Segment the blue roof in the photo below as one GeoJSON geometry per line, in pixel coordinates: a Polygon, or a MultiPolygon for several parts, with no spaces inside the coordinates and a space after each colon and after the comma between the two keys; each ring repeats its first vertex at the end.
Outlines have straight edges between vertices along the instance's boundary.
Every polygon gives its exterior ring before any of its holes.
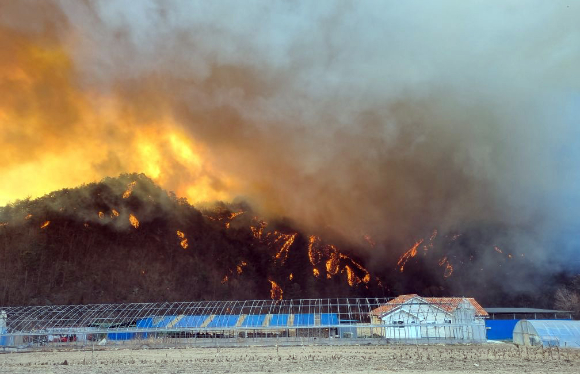
{"type": "Polygon", "coordinates": [[[295,314],[294,317],[294,326],[313,326],[314,324],[314,314],[295,314]]]}
{"type": "Polygon", "coordinates": [[[289,315],[287,314],[273,314],[269,324],[269,326],[287,326],[288,324],[289,315]]]}
{"type": "Polygon", "coordinates": [[[220,316],[215,316],[211,322],[209,323],[207,327],[211,328],[232,327],[235,326],[240,316],[238,315],[218,315],[220,316]]]}
{"type": "Polygon", "coordinates": [[[265,320],[266,316],[267,315],[264,314],[260,315],[247,315],[243,322],[241,326],[244,327],[257,327],[262,326],[265,320]]]}
{"type": "Polygon", "coordinates": [[[209,316],[207,315],[202,315],[198,316],[185,316],[174,325],[174,327],[179,328],[195,328],[200,327],[203,323],[209,316]]]}

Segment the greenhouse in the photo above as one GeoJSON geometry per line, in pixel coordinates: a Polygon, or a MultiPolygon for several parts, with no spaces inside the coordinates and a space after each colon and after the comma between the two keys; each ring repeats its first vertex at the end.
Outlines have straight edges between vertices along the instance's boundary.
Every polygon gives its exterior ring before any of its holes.
{"type": "Polygon", "coordinates": [[[527,346],[560,347],[580,348],[580,321],[566,320],[521,320],[515,325],[513,333],[513,342],[518,345],[527,346]]]}
{"type": "Polygon", "coordinates": [[[0,347],[36,347],[50,345],[96,345],[141,344],[163,346],[191,345],[222,346],[261,344],[292,344],[309,342],[327,344],[357,344],[363,342],[382,344],[392,342],[414,343],[471,342],[486,340],[478,332],[482,325],[479,321],[454,318],[461,311],[472,311],[475,316],[471,303],[462,298],[447,298],[435,304],[430,300],[413,297],[407,299],[367,298],[225,301],[176,302],[78,305],[0,307],[1,318],[0,347]],[[397,312],[397,321],[377,318],[397,312]],[[427,307],[415,307],[424,303],[427,307]]]}

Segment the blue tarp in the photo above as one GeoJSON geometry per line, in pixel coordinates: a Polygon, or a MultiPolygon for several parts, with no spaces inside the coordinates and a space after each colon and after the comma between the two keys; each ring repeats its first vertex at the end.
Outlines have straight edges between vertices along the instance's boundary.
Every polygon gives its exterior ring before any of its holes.
{"type": "Polygon", "coordinates": [[[337,314],[324,313],[322,314],[321,315],[321,322],[320,322],[322,326],[334,325],[338,325],[339,323],[337,314]]]}
{"type": "Polygon", "coordinates": [[[294,326],[313,326],[314,324],[314,314],[295,314],[294,317],[294,326]]]}
{"type": "Polygon", "coordinates": [[[276,326],[278,327],[283,326],[287,326],[288,322],[289,315],[287,314],[274,314],[276,315],[272,315],[272,317],[270,321],[269,326],[276,326]]]}
{"type": "Polygon", "coordinates": [[[238,315],[224,315],[220,316],[215,316],[212,321],[208,324],[207,328],[220,328],[231,327],[235,326],[240,316],[238,315]]]}
{"type": "Polygon", "coordinates": [[[241,326],[244,327],[258,327],[262,326],[265,320],[266,316],[267,315],[261,314],[263,315],[247,315],[243,322],[241,326]]]}
{"type": "Polygon", "coordinates": [[[173,327],[178,328],[196,328],[200,327],[209,316],[207,315],[202,315],[200,316],[185,316],[174,325],[173,327]]]}

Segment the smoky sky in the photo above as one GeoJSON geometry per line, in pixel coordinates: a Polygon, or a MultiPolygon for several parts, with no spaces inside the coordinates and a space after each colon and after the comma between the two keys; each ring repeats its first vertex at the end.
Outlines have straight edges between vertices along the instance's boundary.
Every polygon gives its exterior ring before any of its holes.
{"type": "MultiPolygon", "coordinates": [[[[325,230],[357,244],[367,234],[379,243],[390,243],[403,248],[437,228],[442,233],[460,232],[467,226],[487,225],[504,227],[501,240],[514,229],[508,245],[525,247],[539,257],[574,254],[578,245],[563,245],[562,236],[574,237],[578,215],[580,123],[580,5],[570,1],[437,1],[326,1],[306,2],[284,1],[110,1],[0,2],[0,24],[3,41],[18,55],[22,40],[59,47],[70,60],[69,91],[48,92],[62,98],[42,110],[53,111],[52,118],[38,123],[38,131],[49,135],[27,138],[25,144],[94,137],[103,139],[104,160],[90,164],[105,174],[130,170],[130,155],[120,156],[106,145],[135,142],[119,118],[127,116],[135,128],[169,116],[190,138],[203,145],[216,173],[208,176],[218,189],[223,174],[235,181],[230,193],[248,200],[267,217],[287,216],[307,230],[325,230]],[[87,128],[83,115],[72,109],[62,97],[78,95],[112,98],[123,114],[104,127],[87,128]]],[[[165,188],[174,189],[189,180],[187,167],[168,169],[165,188]]],[[[48,156],[15,148],[23,161],[48,156]]],[[[100,101],[88,101],[96,112],[100,101]]]]}

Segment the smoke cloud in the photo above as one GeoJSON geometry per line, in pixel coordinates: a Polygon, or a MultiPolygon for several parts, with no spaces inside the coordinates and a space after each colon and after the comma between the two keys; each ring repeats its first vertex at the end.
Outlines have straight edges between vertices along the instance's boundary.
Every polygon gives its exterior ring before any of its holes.
{"type": "Polygon", "coordinates": [[[501,227],[501,234],[489,231],[491,238],[539,261],[556,255],[561,266],[579,247],[559,239],[576,230],[580,157],[580,69],[580,5],[562,1],[473,1],[469,2],[373,1],[268,2],[124,1],[46,2],[0,1],[0,118],[1,196],[7,201],[124,172],[142,172],[192,201],[243,197],[268,217],[286,216],[306,229],[332,234],[356,245],[368,234],[377,244],[370,252],[400,251],[437,228],[442,236],[478,226],[501,227]]]}

